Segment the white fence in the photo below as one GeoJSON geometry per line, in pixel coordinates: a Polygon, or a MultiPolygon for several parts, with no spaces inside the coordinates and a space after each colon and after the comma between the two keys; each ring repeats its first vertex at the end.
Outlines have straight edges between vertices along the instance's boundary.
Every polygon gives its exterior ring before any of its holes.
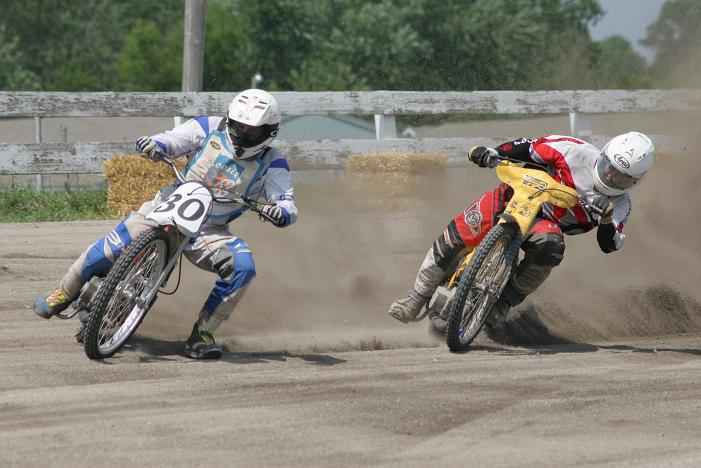
{"type": "MultiPolygon", "coordinates": [[[[610,90],[606,91],[547,91],[411,92],[389,91],[357,92],[286,92],[274,93],[280,104],[284,115],[366,114],[375,116],[376,140],[312,140],[292,143],[278,142],[296,169],[341,167],[349,154],[380,150],[425,151],[446,153],[452,161],[462,160],[466,148],[476,143],[492,144],[497,142],[484,138],[437,138],[409,139],[397,138],[395,116],[410,114],[569,114],[571,134],[592,137],[586,114],[662,111],[695,111],[701,109],[701,90],[644,90],[634,91],[610,90]]],[[[35,144],[7,144],[0,142],[0,175],[19,174],[37,174],[37,185],[41,187],[41,175],[52,174],[101,173],[103,161],[115,155],[133,152],[133,144],[106,142],[74,143],[46,143],[42,141],[41,119],[47,117],[158,117],[218,115],[226,108],[234,93],[126,93],[0,92],[0,118],[34,118],[36,123],[35,144]]]]}

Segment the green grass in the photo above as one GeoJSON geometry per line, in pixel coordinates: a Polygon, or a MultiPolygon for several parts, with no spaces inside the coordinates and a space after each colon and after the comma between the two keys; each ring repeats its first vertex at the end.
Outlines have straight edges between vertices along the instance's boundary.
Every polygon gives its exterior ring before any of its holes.
{"type": "Polygon", "coordinates": [[[107,191],[47,192],[37,192],[25,189],[16,189],[7,191],[0,191],[0,222],[25,222],[58,221],[89,220],[114,218],[107,208],[107,191]]]}

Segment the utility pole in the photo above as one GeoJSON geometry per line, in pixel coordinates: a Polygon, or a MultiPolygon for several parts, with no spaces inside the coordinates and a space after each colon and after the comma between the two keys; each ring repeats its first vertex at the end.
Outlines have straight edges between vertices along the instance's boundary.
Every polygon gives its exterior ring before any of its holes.
{"type": "Polygon", "coordinates": [[[202,91],[204,56],[205,34],[205,22],[207,6],[207,0],[185,0],[184,36],[183,59],[182,91],[187,92],[202,91]]]}
{"type": "MultiPolygon", "coordinates": [[[[205,23],[207,4],[207,0],[185,0],[184,25],[183,63],[182,70],[182,92],[189,92],[202,91],[204,56],[205,32],[205,23]]],[[[184,122],[187,118],[177,115],[174,119],[174,125],[177,126],[184,122]]]]}

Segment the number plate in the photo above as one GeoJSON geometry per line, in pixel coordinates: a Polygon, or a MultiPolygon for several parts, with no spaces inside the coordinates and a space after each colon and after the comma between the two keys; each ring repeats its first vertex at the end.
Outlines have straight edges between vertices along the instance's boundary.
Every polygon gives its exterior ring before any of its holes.
{"type": "Polygon", "coordinates": [[[212,196],[209,190],[203,185],[197,182],[188,182],[179,186],[167,199],[163,201],[150,213],[145,218],[156,222],[160,225],[174,225],[184,234],[188,236],[193,237],[197,234],[209,213],[212,201],[212,196]]]}

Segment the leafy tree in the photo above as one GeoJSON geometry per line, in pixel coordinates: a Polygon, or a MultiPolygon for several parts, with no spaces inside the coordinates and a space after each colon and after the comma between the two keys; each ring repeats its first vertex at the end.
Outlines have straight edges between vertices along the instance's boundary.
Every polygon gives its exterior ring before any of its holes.
{"type": "MultiPolygon", "coordinates": [[[[242,0],[210,0],[207,14],[204,89],[234,91],[250,86],[251,77],[259,71],[264,77],[263,87],[275,90],[350,90],[373,89],[433,90],[546,89],[589,87],[641,87],[646,83],[632,79],[644,65],[626,42],[619,38],[593,44],[587,26],[602,14],[597,0],[379,0],[267,0],[261,3],[242,0]],[[621,69],[635,70],[626,75],[621,69]]],[[[4,0],[0,26],[5,25],[0,53],[0,63],[13,63],[9,70],[20,74],[9,80],[6,66],[0,72],[0,85],[13,87],[22,86],[53,90],[180,90],[181,73],[183,0],[94,0],[88,9],[85,3],[62,0],[4,0]]],[[[694,4],[689,0],[669,1],[673,4],[694,4]]]]}
{"type": "Polygon", "coordinates": [[[182,16],[182,0],[122,0],[115,2],[108,0],[94,0],[88,3],[68,0],[3,0],[0,26],[4,27],[7,37],[16,38],[15,66],[30,73],[35,78],[33,82],[42,90],[99,90],[123,88],[118,81],[115,64],[128,32],[138,20],[151,18],[163,31],[177,26],[177,22],[182,16]]]}
{"type": "Polygon", "coordinates": [[[701,86],[701,3],[697,0],[667,0],[662,9],[659,18],[648,28],[647,36],[642,42],[646,45],[655,49],[657,53],[653,67],[653,72],[660,84],[671,86],[701,86]]]}
{"type": "Polygon", "coordinates": [[[0,90],[12,89],[21,90],[31,90],[39,88],[38,78],[30,71],[23,68],[21,64],[21,54],[17,46],[17,39],[10,39],[4,29],[0,27],[0,90]]]}
{"type": "Polygon", "coordinates": [[[249,36],[246,19],[237,8],[234,2],[222,0],[210,0],[208,6],[205,45],[205,57],[203,85],[206,90],[233,91],[249,88],[250,84],[250,79],[257,71],[257,65],[254,60],[253,42],[249,36]]]}
{"type": "Polygon", "coordinates": [[[620,36],[614,36],[593,44],[594,59],[593,74],[593,87],[601,89],[610,88],[636,89],[650,87],[651,83],[647,65],[643,57],[634,51],[631,44],[624,38],[620,36]]]}
{"type": "Polygon", "coordinates": [[[2,23],[10,37],[16,37],[21,54],[18,58],[18,65],[37,76],[41,88],[47,90],[89,90],[110,88],[114,85],[112,72],[113,54],[118,45],[121,32],[114,25],[119,24],[113,3],[108,0],[94,0],[88,9],[85,4],[61,0],[4,0],[2,23]]]}
{"type": "Polygon", "coordinates": [[[119,78],[119,88],[127,90],[152,91],[179,91],[181,87],[183,33],[181,24],[163,33],[156,22],[142,20],[138,20],[126,37],[124,46],[117,59],[117,71],[119,78]]]}

